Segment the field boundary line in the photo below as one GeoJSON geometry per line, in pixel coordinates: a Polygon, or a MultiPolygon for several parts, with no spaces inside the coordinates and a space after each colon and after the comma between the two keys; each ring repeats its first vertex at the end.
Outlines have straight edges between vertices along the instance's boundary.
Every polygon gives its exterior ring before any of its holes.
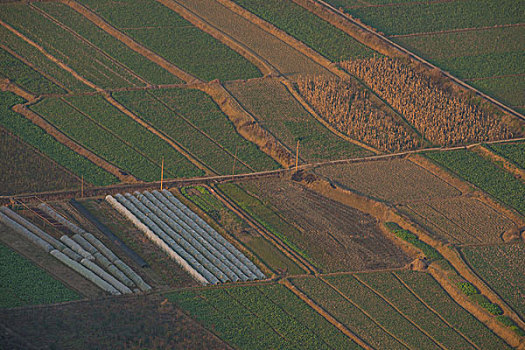
{"type": "MultiPolygon", "coordinates": [[[[136,182],[138,181],[132,174],[124,175],[126,173],[118,167],[75,141],[62,132],[44,118],[20,103],[19,105],[12,106],[12,110],[24,116],[37,126],[39,127],[58,141],[78,154],[86,158],[93,163],[103,169],[117,177],[120,180],[124,182],[136,182]]],[[[78,192],[78,189],[73,192],[78,192]]]]}
{"type": "MultiPolygon", "coordinates": [[[[151,85],[149,82],[140,76],[131,69],[124,64],[113,57],[77,32],[50,14],[40,8],[36,6],[29,2],[29,7],[37,12],[54,23],[59,27],[64,30],[68,32],[79,40],[85,43],[85,44],[101,54],[112,62],[126,71],[131,75],[146,85],[151,85]]],[[[132,85],[137,86],[137,85],[131,82],[116,71],[111,68],[104,65],[106,68],[132,85]]],[[[103,64],[100,62],[101,66],[103,64]]]]}
{"type": "Polygon", "coordinates": [[[255,65],[264,75],[278,75],[279,71],[270,63],[265,59],[260,56],[240,41],[232,37],[207,21],[199,15],[182,4],[175,0],[155,0],[175,12],[192,24],[197,28],[223,43],[255,65]]]}
{"type": "MultiPolygon", "coordinates": [[[[385,37],[392,38],[400,38],[422,36],[430,36],[443,34],[456,33],[475,31],[482,31],[501,28],[518,27],[525,26],[525,23],[516,23],[512,24],[504,24],[491,26],[477,27],[462,28],[446,30],[431,32],[423,32],[406,34],[394,35],[390,35],[385,37]]],[[[453,2],[456,0],[450,0],[453,2]]],[[[464,80],[468,82],[468,79],[464,80]]]]}
{"type": "Polygon", "coordinates": [[[134,51],[160,66],[175,76],[186,82],[200,82],[200,79],[184,71],[175,65],[153,51],[147,48],[119,30],[114,27],[101,17],[90,9],[80,4],[73,0],[59,0],[86,18],[90,21],[134,51]]]}
{"type": "Polygon", "coordinates": [[[267,240],[283,253],[307,273],[317,273],[317,269],[297,253],[290,248],[278,237],[263,226],[248,213],[241,208],[232,200],[214,187],[204,186],[208,191],[214,195],[230,210],[243,219],[263,237],[267,240]]]}
{"type": "Polygon", "coordinates": [[[0,48],[4,50],[36,72],[41,75],[46,79],[55,84],[59,87],[63,89],[67,93],[71,93],[72,91],[59,81],[46,72],[39,68],[34,64],[10,48],[1,43],[0,44],[0,48]]]}
{"type": "MultiPolygon", "coordinates": [[[[308,10],[340,29],[360,42],[367,46],[374,45],[366,41],[365,37],[369,40],[373,37],[378,45],[382,46],[384,51],[391,51],[386,53],[387,56],[392,56],[392,49],[402,55],[407,55],[427,67],[438,71],[462,88],[470,91],[490,102],[501,110],[522,120],[525,120],[525,116],[468,84],[448,72],[443,70],[398,44],[394,42],[349,15],[337,9],[323,0],[292,0],[299,3],[299,1],[311,4],[316,10],[308,8],[308,10]],[[350,24],[361,32],[359,36],[348,27],[350,24]],[[335,16],[339,19],[330,18],[335,16]]],[[[306,8],[308,5],[302,6],[306,8]]]]}
{"type": "Polygon", "coordinates": [[[374,324],[380,329],[391,337],[407,349],[412,349],[404,341],[400,339],[395,335],[386,329],[377,321],[366,311],[353,301],[345,294],[341,291],[335,286],[322,277],[319,277],[320,280],[333,290],[345,300],[351,304],[361,312],[374,324]]]}
{"type": "Polygon", "coordinates": [[[483,145],[478,146],[473,148],[472,151],[486,158],[498,168],[502,168],[516,177],[523,182],[525,182],[525,169],[522,169],[512,163],[512,161],[499,154],[495,151],[483,145]]]}
{"type": "Polygon", "coordinates": [[[360,279],[357,274],[352,276],[362,285],[376,295],[385,302],[391,307],[400,315],[405,319],[440,348],[446,350],[446,347],[438,341],[425,330],[409,317],[404,313],[387,298],[383,294],[376,290],[365,282],[360,279]]]}
{"type": "Polygon", "coordinates": [[[325,310],[306,294],[294,285],[288,279],[284,279],[278,282],[282,284],[287,288],[301,300],[304,302],[315,311],[345,335],[357,344],[363,348],[367,350],[372,350],[373,348],[362,339],[334,317],[330,313],[325,310]]]}
{"type": "Polygon", "coordinates": [[[429,310],[433,313],[447,325],[474,347],[475,349],[482,350],[479,346],[471,341],[470,338],[465,335],[459,330],[448,322],[443,316],[428,304],[408,286],[405,281],[404,281],[394,272],[392,272],[392,274],[410,293],[417,299],[429,310]]]}
{"type": "Polygon", "coordinates": [[[193,165],[202,170],[206,173],[210,173],[210,169],[196,157],[187,150],[177,142],[154,127],[120,103],[109,94],[104,94],[104,98],[109,103],[115,108],[124,114],[156,136],[167,143],[179,153],[191,162],[193,165]]]}
{"type": "Polygon", "coordinates": [[[56,64],[61,68],[70,73],[74,78],[83,83],[89,87],[97,91],[103,91],[93,83],[79,74],[60,60],[55,57],[46,51],[44,48],[25,36],[21,33],[6,23],[0,20],[0,25],[1,25],[26,42],[35,48],[51,61],[56,64]]]}
{"type": "Polygon", "coordinates": [[[281,77],[279,80],[286,88],[290,93],[294,99],[311,115],[319,122],[334,134],[344,140],[354,144],[358,146],[368,150],[378,155],[382,153],[378,150],[366,144],[352,138],[342,133],[333,127],[323,118],[308,104],[294,87],[292,82],[285,78],[281,77]]]}
{"type": "MultiPolygon", "coordinates": [[[[233,154],[216,140],[196,125],[181,113],[176,110],[170,106],[163,100],[159,97],[158,97],[153,94],[149,93],[147,94],[157,101],[169,110],[173,112],[178,118],[183,120],[187,124],[213,143],[225,153],[242,164],[248,169],[252,171],[256,171],[253,168],[237,156],[233,154]]],[[[210,165],[205,165],[210,169],[217,175],[217,171],[213,169],[210,165]]],[[[227,119],[229,116],[224,113],[227,119]]],[[[212,97],[205,92],[210,98],[212,97]]]]}

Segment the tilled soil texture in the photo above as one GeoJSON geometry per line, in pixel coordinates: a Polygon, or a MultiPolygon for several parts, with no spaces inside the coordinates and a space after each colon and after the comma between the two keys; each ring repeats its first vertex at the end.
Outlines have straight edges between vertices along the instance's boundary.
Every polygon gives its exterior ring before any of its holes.
{"type": "Polygon", "coordinates": [[[513,222],[476,198],[461,197],[438,199],[414,203],[410,203],[405,207],[400,207],[402,210],[407,212],[412,219],[440,238],[454,244],[477,243],[503,243],[502,235],[508,230],[512,229],[514,225],[513,222]]]}
{"type": "Polygon", "coordinates": [[[204,20],[243,45],[260,57],[267,61],[281,73],[285,75],[310,74],[319,74],[330,75],[329,71],[324,68],[303,54],[261,28],[257,25],[247,20],[224,6],[213,0],[178,0],[177,2],[182,4],[199,15],[204,20]]]}
{"type": "Polygon", "coordinates": [[[38,152],[12,135],[0,129],[0,153],[3,155],[0,158],[0,195],[6,195],[50,190],[71,189],[80,187],[80,183],[79,179],[72,175],[48,158],[38,152]]]}
{"type": "Polygon", "coordinates": [[[10,337],[0,337],[0,344],[0,348],[18,349],[27,348],[27,343],[33,344],[35,348],[84,349],[142,349],[146,348],[167,349],[231,349],[228,345],[222,341],[161,296],[159,295],[137,296],[77,302],[46,307],[15,309],[4,311],[0,320],[0,325],[12,331],[10,337]],[[17,338],[23,339],[26,343],[23,347],[17,348],[17,338]]]}
{"type": "MultiPolygon", "coordinates": [[[[402,267],[411,259],[381,232],[376,219],[369,215],[324,197],[296,183],[290,181],[265,179],[243,184],[249,191],[257,193],[264,202],[271,204],[279,215],[299,229],[300,233],[287,238],[305,252],[324,272],[351,271],[358,271],[402,267]]],[[[286,232],[281,233],[285,235],[290,235],[286,232]]]]}
{"type": "Polygon", "coordinates": [[[328,177],[343,187],[357,192],[363,195],[385,201],[396,203],[403,203],[412,201],[425,200],[433,198],[443,198],[457,196],[461,194],[458,190],[425,169],[405,159],[392,159],[357,163],[334,165],[322,167],[316,170],[318,174],[328,177]]]}

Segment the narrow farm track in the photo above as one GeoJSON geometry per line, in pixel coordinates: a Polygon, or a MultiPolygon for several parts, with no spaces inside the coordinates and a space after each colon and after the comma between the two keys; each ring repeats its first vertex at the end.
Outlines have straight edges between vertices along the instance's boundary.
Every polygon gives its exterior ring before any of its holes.
{"type": "Polygon", "coordinates": [[[170,62],[154,52],[148,49],[117,29],[86,7],[72,0],[63,0],[63,3],[70,7],[109,34],[120,41],[128,47],[166,70],[187,83],[194,82],[200,82],[200,79],[182,70],[170,62]]]}
{"type": "MultiPolygon", "coordinates": [[[[437,35],[441,34],[458,33],[475,31],[479,31],[490,30],[500,28],[516,27],[520,27],[525,26],[525,23],[515,23],[513,24],[506,24],[490,26],[481,27],[463,28],[447,30],[438,31],[430,32],[424,32],[407,34],[397,35],[389,35],[388,38],[404,38],[408,37],[427,36],[437,35]]],[[[466,78],[465,81],[469,81],[466,78]]]]}
{"type": "Polygon", "coordinates": [[[286,245],[282,240],[269,231],[260,224],[229,198],[214,188],[206,186],[209,192],[216,196],[227,208],[243,219],[262,236],[268,240],[290,259],[308,273],[318,273],[317,269],[305,259],[286,245]]]}
{"type": "MultiPolygon", "coordinates": [[[[525,120],[525,116],[486,94],[471,86],[449,73],[434,65],[421,57],[392,41],[388,38],[356,20],[351,16],[329,4],[323,0],[292,0],[307,9],[316,15],[342,30],[366,46],[367,42],[363,38],[363,34],[356,34],[356,27],[362,33],[366,33],[369,38],[372,37],[391,49],[408,56],[413,59],[421,63],[428,68],[438,71],[462,88],[469,90],[491,103],[501,110],[522,120],[525,120]]],[[[223,2],[228,0],[219,0],[223,2]]]]}
{"type": "Polygon", "coordinates": [[[441,349],[446,349],[446,347],[431,336],[426,330],[422,328],[413,320],[405,314],[397,307],[387,298],[379,292],[359,278],[359,276],[355,275],[353,277],[360,283],[371,291],[385,302],[411,324],[420,331],[441,349]]]}
{"type": "Polygon", "coordinates": [[[351,304],[369,318],[373,323],[403,346],[404,347],[408,349],[410,349],[410,347],[404,342],[386,329],[369,314],[357,304],[351,300],[351,299],[335,286],[322,277],[319,277],[320,280],[327,285],[332,289],[344,299],[351,304]]]}
{"type": "Polygon", "coordinates": [[[429,310],[433,313],[439,318],[448,326],[452,329],[476,349],[481,350],[480,348],[465,335],[460,331],[453,326],[433,308],[429,305],[412,290],[404,281],[395,274],[395,272],[392,272],[392,274],[410,293],[416,298],[429,310]]]}
{"type": "Polygon", "coordinates": [[[311,299],[304,293],[295,286],[287,279],[280,280],[280,282],[304,302],[338,329],[344,334],[364,349],[368,350],[372,350],[373,348],[363,340],[344,325],[336,319],[329,313],[311,299]]]}

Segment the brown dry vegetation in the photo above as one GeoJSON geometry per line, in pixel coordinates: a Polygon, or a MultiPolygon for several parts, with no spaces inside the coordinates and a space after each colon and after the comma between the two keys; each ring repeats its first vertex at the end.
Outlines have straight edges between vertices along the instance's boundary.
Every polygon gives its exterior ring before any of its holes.
{"type": "Polygon", "coordinates": [[[457,196],[461,194],[458,190],[430,172],[416,164],[406,159],[385,160],[326,166],[316,169],[318,173],[331,179],[343,187],[357,192],[367,196],[394,203],[457,196]]]}
{"type": "Polygon", "coordinates": [[[435,144],[445,146],[512,138],[516,132],[512,128],[501,120],[501,116],[496,116],[488,109],[478,104],[472,99],[452,93],[447,89],[435,78],[415,65],[403,60],[383,57],[341,62],[341,66],[349,72],[359,78],[407,119],[426,139],[435,144]]]}
{"type": "Polygon", "coordinates": [[[386,110],[385,106],[380,106],[370,99],[370,93],[353,81],[334,78],[316,77],[307,77],[298,80],[298,88],[300,92],[311,106],[336,129],[379,150],[395,152],[402,150],[412,149],[420,146],[420,140],[416,139],[398,119],[390,112],[386,110]]]}
{"type": "Polygon", "coordinates": [[[19,349],[11,347],[18,338],[40,349],[146,349],[231,349],[229,346],[184,313],[177,307],[158,295],[134,296],[115,298],[108,298],[96,301],[84,301],[44,307],[18,309],[3,311],[0,325],[14,330],[10,339],[0,338],[0,348],[19,349]]]}
{"type": "Polygon", "coordinates": [[[383,234],[376,219],[370,215],[327,198],[298,184],[291,181],[272,179],[263,179],[244,184],[251,190],[255,191],[266,202],[270,203],[285,220],[298,228],[297,233],[287,232],[280,232],[298,247],[303,250],[316,262],[327,271],[353,271],[401,267],[410,261],[403,251],[387,238],[383,234]]]}

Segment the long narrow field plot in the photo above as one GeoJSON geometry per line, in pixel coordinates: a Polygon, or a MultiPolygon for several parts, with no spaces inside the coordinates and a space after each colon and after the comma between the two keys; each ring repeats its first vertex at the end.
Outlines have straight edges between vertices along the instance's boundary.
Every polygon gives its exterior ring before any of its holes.
{"type": "Polygon", "coordinates": [[[265,20],[271,23],[312,48],[329,59],[335,62],[355,57],[356,58],[368,57],[378,55],[375,51],[357,41],[342,31],[296,4],[290,0],[269,0],[265,1],[249,0],[234,0],[234,1],[265,20]]]}
{"type": "Polygon", "coordinates": [[[77,293],[69,289],[61,282],[55,279],[46,272],[12,250],[0,242],[0,308],[8,308],[39,304],[49,304],[79,299],[80,297],[77,293]]]}
{"type": "Polygon", "coordinates": [[[390,202],[398,203],[436,198],[451,197],[459,195],[459,191],[422,167],[406,159],[392,159],[392,160],[365,162],[350,164],[324,166],[315,170],[320,174],[327,177],[346,188],[367,196],[390,202]]]}
{"type": "Polygon", "coordinates": [[[400,267],[409,262],[409,258],[396,246],[381,233],[376,219],[359,211],[328,199],[291,181],[271,180],[256,180],[241,185],[258,195],[263,203],[269,204],[276,214],[292,224],[293,229],[280,232],[290,242],[307,256],[324,271],[350,271],[387,268],[388,267],[400,267]]]}
{"type": "Polygon", "coordinates": [[[293,278],[293,283],[337,319],[374,348],[403,349],[409,348],[418,349],[437,349],[441,348],[454,349],[504,349],[509,347],[480,322],[454,302],[431,276],[424,273],[407,271],[391,273],[373,273],[324,277],[320,279],[314,278],[293,278]],[[428,303],[429,298],[434,303],[428,303]]]}
{"type": "Polygon", "coordinates": [[[26,37],[40,45],[50,54],[73,69],[86,79],[99,86],[105,88],[126,87],[144,84],[137,77],[119,63],[98,49],[89,42],[80,37],[60,23],[54,21],[31,5],[25,4],[13,4],[9,6],[3,6],[0,18],[20,32],[26,37]]]}
{"type": "Polygon", "coordinates": [[[35,150],[30,146],[6,131],[0,128],[0,153],[2,156],[0,159],[0,195],[5,195],[17,193],[24,193],[71,188],[78,188],[80,185],[80,180],[76,177],[66,171],[53,161],[35,150]]]}
{"type": "Polygon", "coordinates": [[[184,196],[190,200],[227,231],[243,244],[256,256],[267,264],[271,269],[277,273],[299,274],[304,272],[301,268],[276,248],[273,244],[268,241],[259,233],[225,206],[220,200],[209,192],[206,188],[199,186],[193,187],[185,187],[180,190],[184,196]]]}
{"type": "Polygon", "coordinates": [[[525,142],[516,142],[514,143],[505,143],[488,145],[489,148],[495,152],[501,155],[521,168],[525,170],[525,142]]]}
{"type": "Polygon", "coordinates": [[[410,203],[405,206],[401,206],[402,210],[407,210],[410,217],[431,232],[442,239],[454,244],[469,243],[503,243],[502,236],[506,231],[515,228],[516,225],[510,220],[476,198],[457,197],[451,198],[439,199],[410,203]]]}
{"type": "Polygon", "coordinates": [[[257,118],[260,124],[274,135],[290,149],[295,152],[296,142],[300,141],[299,159],[309,162],[347,158],[370,155],[369,151],[359,147],[337,136],[318,121],[301,106],[288,91],[285,86],[275,79],[260,79],[243,82],[226,83],[226,87],[244,107],[257,118]]]}
{"type": "Polygon", "coordinates": [[[508,0],[502,1],[493,0],[441,1],[430,2],[388,1],[379,1],[329,0],[328,2],[386,34],[394,41],[456,76],[467,81],[471,85],[510,106],[514,106],[522,111],[525,104],[525,86],[522,81],[525,73],[524,44],[522,39],[525,32],[523,25],[523,10],[519,1],[508,0]],[[374,6],[378,4],[388,4],[388,6],[374,6]]]}
{"type": "Polygon", "coordinates": [[[118,194],[114,197],[108,195],[106,199],[114,208],[127,218],[170,257],[174,260],[196,280],[203,284],[215,284],[227,282],[248,281],[260,279],[264,279],[265,275],[243,254],[208,224],[177,199],[173,194],[165,190],[161,192],[157,191],[122,195],[118,194]]]}
{"type": "Polygon", "coordinates": [[[122,92],[114,94],[116,99],[139,115],[153,126],[180,144],[193,155],[213,171],[220,174],[230,174],[235,168],[237,172],[247,172],[255,170],[269,170],[278,167],[277,163],[251,143],[237,133],[233,125],[208,95],[198,90],[188,89],[166,89],[150,92],[122,92]]]}
{"type": "Polygon", "coordinates": [[[359,347],[331,324],[283,286],[262,284],[257,286],[252,286],[197,290],[178,292],[168,294],[168,299],[176,303],[193,315],[208,328],[212,329],[222,338],[241,349],[286,349],[290,348],[309,349],[358,349],[359,347]]]}
{"type": "Polygon", "coordinates": [[[217,79],[224,81],[257,77],[261,75],[257,68],[240,55],[212,37],[195,27],[173,11],[153,0],[139,0],[125,3],[121,2],[117,3],[108,0],[102,1],[82,0],[81,3],[94,11],[115,27],[185,71],[207,81],[217,79]]]}
{"type": "Polygon", "coordinates": [[[58,163],[71,171],[78,176],[83,176],[86,181],[95,185],[107,185],[118,182],[118,179],[109,173],[98,167],[90,161],[76,153],[59,142],[51,136],[22,116],[12,111],[9,107],[26,101],[9,92],[0,92],[0,103],[1,107],[0,120],[1,125],[58,163]]]}
{"type": "Polygon", "coordinates": [[[42,308],[15,310],[8,310],[2,313],[1,326],[16,329],[16,334],[25,341],[24,348],[35,346],[46,348],[54,347],[79,350],[86,349],[120,349],[143,348],[184,349],[231,349],[231,347],[171,303],[166,303],[160,295],[151,295],[139,298],[131,297],[115,299],[102,299],[94,301],[84,301],[71,304],[50,306],[42,308]]]}
{"type": "Polygon", "coordinates": [[[461,250],[468,263],[482,279],[486,282],[523,318],[525,317],[525,273],[524,266],[521,262],[525,255],[525,245],[522,243],[479,247],[466,247],[461,250]]]}
{"type": "Polygon", "coordinates": [[[521,181],[515,178],[509,173],[499,168],[490,161],[475,153],[467,150],[453,150],[455,151],[427,153],[426,156],[453,172],[465,180],[473,184],[502,202],[512,207],[522,214],[525,214],[525,184],[521,181]]]}
{"type": "Polygon", "coordinates": [[[163,157],[165,162],[165,177],[174,177],[195,176],[203,173],[167,143],[116,109],[100,96],[79,96],[66,98],[48,98],[31,107],[35,111],[43,116],[50,122],[81,144],[140,179],[151,181],[160,179],[161,164],[163,157]],[[92,132],[85,133],[86,129],[92,132]]]}

